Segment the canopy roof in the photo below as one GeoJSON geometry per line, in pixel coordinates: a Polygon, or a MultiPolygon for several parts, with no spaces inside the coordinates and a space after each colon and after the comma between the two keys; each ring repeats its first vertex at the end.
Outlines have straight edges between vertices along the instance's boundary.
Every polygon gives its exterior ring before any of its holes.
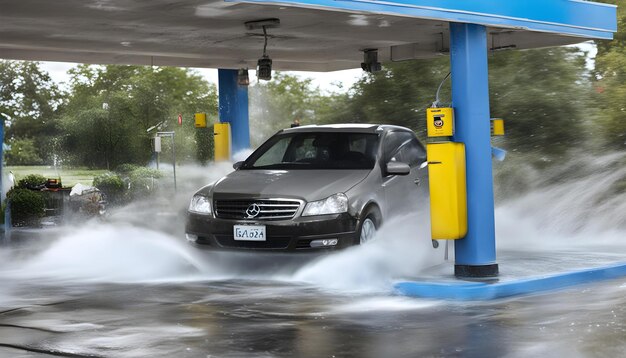
{"type": "Polygon", "coordinates": [[[494,50],[510,48],[522,49],[572,44],[595,38],[611,39],[616,27],[616,6],[576,0],[397,0],[387,1],[365,0],[249,0],[245,1],[197,0],[19,0],[0,0],[0,58],[9,59],[58,61],[107,64],[132,64],[192,67],[227,68],[255,67],[263,48],[262,29],[246,30],[244,22],[278,17],[281,26],[268,29],[269,39],[267,53],[274,61],[274,68],[284,70],[328,71],[360,67],[365,49],[378,49],[380,62],[397,61],[447,55],[449,39],[448,22],[478,23],[489,27],[489,47],[494,50]]]}

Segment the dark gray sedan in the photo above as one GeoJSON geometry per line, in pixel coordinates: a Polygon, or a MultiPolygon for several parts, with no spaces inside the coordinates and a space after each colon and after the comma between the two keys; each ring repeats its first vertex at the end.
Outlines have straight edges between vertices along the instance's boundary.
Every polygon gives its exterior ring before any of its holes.
{"type": "Polygon", "coordinates": [[[307,126],[281,130],[265,142],[244,161],[234,164],[235,171],[219,180],[200,189],[193,197],[189,207],[186,228],[187,239],[199,247],[210,249],[253,249],[273,251],[303,251],[336,249],[364,243],[372,239],[376,231],[387,218],[426,204],[419,202],[419,192],[427,190],[427,170],[423,169],[426,158],[425,149],[411,130],[403,127],[384,125],[345,124],[341,125],[307,126]]]}

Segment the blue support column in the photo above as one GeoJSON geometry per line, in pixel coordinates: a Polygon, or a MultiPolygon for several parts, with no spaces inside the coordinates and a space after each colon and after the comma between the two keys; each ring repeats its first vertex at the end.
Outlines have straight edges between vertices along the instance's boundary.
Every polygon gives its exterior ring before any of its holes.
{"type": "Polygon", "coordinates": [[[483,277],[498,276],[498,267],[496,263],[495,242],[494,205],[490,133],[487,48],[487,32],[485,26],[472,24],[450,23],[450,49],[452,80],[452,99],[455,110],[455,128],[454,141],[465,143],[466,156],[468,230],[466,237],[455,241],[455,274],[460,277],[483,277]]]}
{"type": "Polygon", "coordinates": [[[249,122],[248,101],[248,86],[243,86],[238,84],[237,79],[238,71],[229,69],[218,69],[219,116],[220,122],[226,122],[230,123],[231,131],[231,155],[245,149],[250,148],[249,122]]]}

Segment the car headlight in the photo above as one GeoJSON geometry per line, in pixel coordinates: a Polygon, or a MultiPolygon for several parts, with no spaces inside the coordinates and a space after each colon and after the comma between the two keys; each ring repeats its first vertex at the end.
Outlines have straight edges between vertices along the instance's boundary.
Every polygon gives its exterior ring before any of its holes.
{"type": "Polygon", "coordinates": [[[346,195],[342,193],[339,193],[322,200],[307,203],[302,215],[305,216],[322,215],[331,214],[335,214],[347,212],[348,208],[348,199],[346,195]]]}
{"type": "Polygon", "coordinates": [[[194,195],[191,200],[188,211],[196,213],[201,214],[212,214],[211,202],[211,198],[201,195],[194,195]]]}

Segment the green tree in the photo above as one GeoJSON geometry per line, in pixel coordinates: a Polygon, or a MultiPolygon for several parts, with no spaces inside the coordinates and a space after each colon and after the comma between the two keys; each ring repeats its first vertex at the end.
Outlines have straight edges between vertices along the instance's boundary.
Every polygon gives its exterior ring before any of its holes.
{"type": "MultiPolygon", "coordinates": [[[[405,126],[416,130],[421,136],[425,130],[425,111],[434,101],[437,88],[449,70],[447,58],[400,62],[385,65],[382,71],[374,73],[365,74],[343,97],[333,101],[337,108],[324,110],[324,122],[350,122],[392,124],[405,126]]],[[[449,103],[449,85],[442,90],[441,98],[449,103]]]]}
{"type": "MultiPolygon", "coordinates": [[[[599,109],[595,122],[595,130],[600,133],[605,142],[610,148],[619,149],[626,149],[626,9],[621,3],[617,10],[618,14],[618,31],[615,35],[613,41],[597,40],[596,45],[598,51],[595,60],[595,69],[594,74],[596,93],[595,100],[598,105],[599,109]]],[[[614,4],[617,1],[603,1],[614,4]]]]}
{"type": "Polygon", "coordinates": [[[26,138],[9,138],[8,143],[12,149],[5,153],[5,159],[9,165],[39,165],[43,164],[43,160],[38,154],[37,148],[34,139],[26,138]]]}
{"type": "MultiPolygon", "coordinates": [[[[577,146],[584,130],[584,122],[591,86],[585,67],[585,55],[576,48],[557,48],[523,51],[498,52],[489,56],[490,101],[492,117],[504,117],[508,133],[501,144],[508,149],[535,154],[540,150],[542,158],[561,155],[570,148],[577,146]]],[[[425,110],[434,102],[437,89],[449,71],[449,58],[427,59],[388,64],[380,72],[364,75],[346,94],[337,94],[323,100],[317,113],[317,121],[326,123],[341,122],[381,123],[401,125],[412,128],[421,138],[425,139],[425,110]]],[[[443,84],[440,96],[442,104],[451,105],[450,81],[443,84]]]]}
{"type": "MultiPolygon", "coordinates": [[[[214,118],[217,112],[216,89],[197,73],[187,69],[164,67],[116,66],[96,66],[80,65],[70,71],[72,91],[67,110],[63,118],[63,127],[66,134],[63,141],[66,156],[70,162],[93,167],[112,169],[123,163],[146,164],[151,158],[151,139],[157,130],[176,131],[176,150],[179,162],[195,160],[197,147],[193,114],[197,112],[205,112],[214,118]],[[182,126],[177,125],[179,113],[183,118],[182,126]],[[153,127],[151,134],[146,131],[153,127]]],[[[164,151],[168,151],[171,143],[163,141],[164,151]]]]}
{"type": "Polygon", "coordinates": [[[251,139],[253,146],[257,146],[277,131],[283,128],[288,128],[296,119],[302,124],[315,124],[318,120],[317,111],[321,102],[325,99],[318,87],[314,87],[310,78],[303,79],[298,76],[275,72],[272,81],[266,82],[258,82],[250,87],[250,115],[251,139]]]}
{"type": "Polygon", "coordinates": [[[561,155],[571,148],[576,148],[583,144],[585,115],[591,93],[591,84],[585,68],[586,55],[573,46],[523,51],[510,51],[495,53],[490,59],[490,97],[492,117],[501,117],[505,119],[506,135],[503,143],[507,149],[526,153],[537,154],[536,158],[548,158],[561,155]]]}
{"type": "Polygon", "coordinates": [[[0,60],[0,119],[4,122],[7,138],[17,142],[19,146],[33,140],[35,151],[27,156],[19,155],[8,157],[8,164],[17,164],[10,161],[11,157],[24,159],[31,158],[35,161],[21,164],[38,164],[45,163],[52,164],[57,150],[55,138],[59,133],[58,117],[63,107],[65,95],[45,72],[40,69],[38,62],[14,61],[8,61],[0,60]]]}

